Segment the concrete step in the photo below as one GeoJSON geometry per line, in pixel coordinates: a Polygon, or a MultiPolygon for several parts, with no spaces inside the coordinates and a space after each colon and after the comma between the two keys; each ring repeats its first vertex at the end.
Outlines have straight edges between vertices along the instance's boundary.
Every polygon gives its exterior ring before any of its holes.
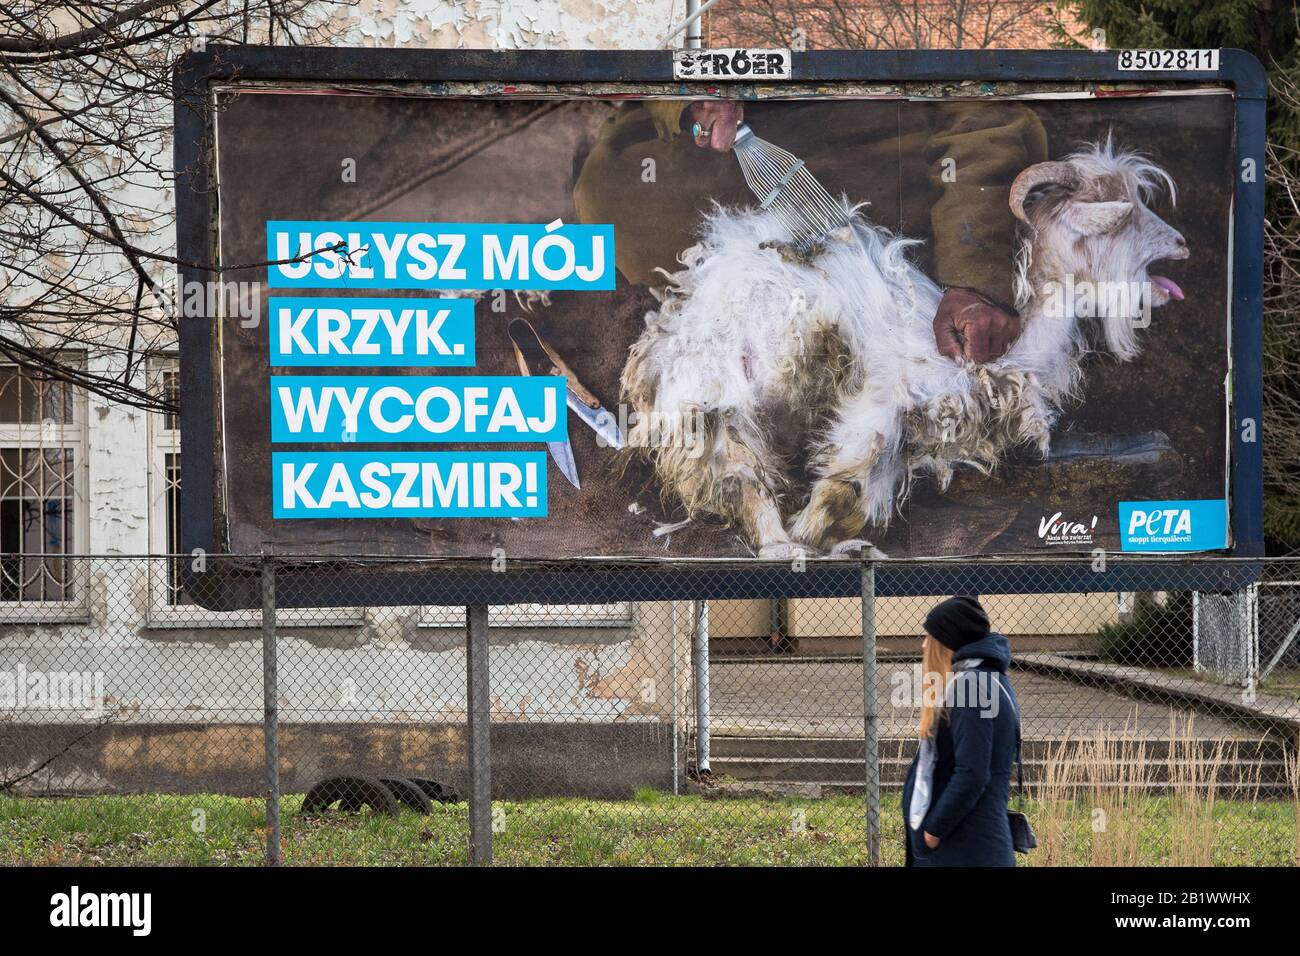
{"type": "MultiPolygon", "coordinates": [[[[810,757],[767,758],[763,757],[715,757],[710,761],[713,775],[725,774],[739,780],[780,781],[807,783],[822,783],[832,781],[849,780],[864,773],[863,759],[829,759],[810,757]]],[[[882,758],[881,765],[882,778],[903,780],[910,765],[910,760],[882,758]]]]}
{"type": "MultiPolygon", "coordinates": [[[[827,759],[861,759],[863,752],[863,738],[835,737],[713,735],[711,739],[711,753],[714,759],[736,757],[813,757],[827,759]]],[[[1237,760],[1283,761],[1286,747],[1279,741],[1255,739],[1223,740],[1207,738],[1196,741],[1196,749],[1203,759],[1211,758],[1221,745],[1224,757],[1232,756],[1237,760]]],[[[1148,762],[1168,760],[1170,742],[1159,738],[1132,742],[1118,751],[1130,755],[1141,753],[1148,762]]],[[[1060,749],[1062,740],[1035,738],[1023,740],[1022,753],[1024,761],[1043,760],[1060,749]]],[[[882,757],[912,758],[917,748],[916,738],[883,738],[880,743],[882,757]]],[[[1187,744],[1180,744],[1176,752],[1181,758],[1188,753],[1187,744]]],[[[1077,740],[1067,741],[1067,747],[1079,745],[1077,740]]]]}
{"type": "MultiPolygon", "coordinates": [[[[761,757],[814,756],[828,758],[862,759],[864,744],[862,738],[827,737],[729,736],[711,736],[711,753],[715,758],[730,757],[761,757]]],[[[882,754],[902,741],[881,741],[882,754]]]]}
{"type": "MultiPolygon", "coordinates": [[[[864,772],[861,759],[829,759],[814,757],[724,757],[711,759],[711,770],[716,775],[724,773],[737,779],[820,783],[852,779],[864,772]]],[[[1285,763],[1278,761],[1233,761],[1218,765],[1218,778],[1247,786],[1253,782],[1282,784],[1287,782],[1285,763]]],[[[1170,778],[1168,762],[1125,761],[1113,764],[1116,779],[1125,774],[1134,779],[1142,777],[1153,783],[1167,783],[1170,778]]],[[[910,759],[881,757],[882,781],[903,781],[910,765],[910,759]]],[[[1037,760],[1023,761],[1023,773],[1027,782],[1037,782],[1045,777],[1045,763],[1037,760]]],[[[1208,777],[1216,765],[1210,761],[1199,761],[1201,776],[1208,777]]],[[[1193,777],[1190,764],[1186,764],[1183,772],[1175,775],[1181,782],[1193,777]]]]}
{"type": "MultiPolygon", "coordinates": [[[[1291,795],[1291,790],[1287,784],[1261,782],[1258,788],[1251,784],[1231,780],[1215,781],[1214,788],[1216,794],[1223,797],[1251,798],[1257,796],[1261,799],[1288,799],[1291,795]]],[[[865,791],[864,783],[847,781],[828,781],[815,784],[788,784],[792,787],[815,787],[819,796],[839,795],[862,795],[865,791]]],[[[901,791],[904,780],[882,780],[882,788],[887,791],[901,791]]],[[[1188,785],[1165,786],[1159,788],[1160,792],[1167,793],[1190,789],[1188,785]]],[[[1104,791],[1117,789],[1119,785],[1104,785],[1100,788],[1104,791]]],[[[778,788],[786,784],[777,783],[770,786],[778,788]]],[[[1197,790],[1204,793],[1204,786],[1197,790]]]]}
{"type": "MultiPolygon", "coordinates": [[[[751,737],[724,736],[711,738],[711,770],[715,777],[726,776],[738,781],[860,787],[863,770],[863,742],[850,738],[751,737]]],[[[1198,741],[1199,759],[1193,761],[1180,758],[1180,782],[1196,767],[1205,775],[1218,763],[1216,789],[1249,791],[1257,785],[1264,791],[1290,790],[1282,746],[1259,740],[1238,742],[1234,760],[1214,760],[1215,741],[1198,741]]],[[[1122,769],[1131,776],[1145,776],[1154,786],[1169,787],[1168,741],[1152,740],[1138,743],[1142,750],[1124,755],[1131,758],[1113,763],[1117,777],[1122,769]]],[[[881,741],[881,783],[888,787],[903,783],[916,747],[915,739],[891,738],[881,741]]],[[[1060,745],[1057,741],[1026,741],[1022,768],[1027,783],[1037,782],[1045,777],[1046,757],[1060,745]]]]}

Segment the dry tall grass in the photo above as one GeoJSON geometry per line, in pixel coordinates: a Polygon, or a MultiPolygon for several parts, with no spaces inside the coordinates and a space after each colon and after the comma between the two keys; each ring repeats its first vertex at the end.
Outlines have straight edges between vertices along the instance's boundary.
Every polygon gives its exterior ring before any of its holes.
{"type": "Polygon", "coordinates": [[[1094,866],[1137,866],[1140,862],[1141,837],[1149,804],[1147,797],[1154,779],[1154,768],[1148,763],[1145,743],[1129,735],[1114,735],[1100,728],[1092,739],[1079,749],[1077,757],[1090,808],[1092,836],[1089,863],[1094,866]]]}
{"type": "MultiPolygon", "coordinates": [[[[1220,777],[1225,765],[1237,759],[1238,743],[1215,739],[1207,753],[1208,741],[1197,741],[1194,732],[1194,717],[1190,716],[1182,723],[1171,713],[1169,745],[1167,757],[1168,783],[1171,791],[1168,829],[1169,843],[1168,863],[1179,866],[1212,866],[1220,829],[1213,815],[1220,777]]],[[[1256,767],[1251,800],[1258,796],[1259,781],[1256,767]]]]}
{"type": "Polygon", "coordinates": [[[1286,752],[1284,756],[1287,779],[1291,791],[1294,814],[1294,830],[1295,836],[1293,852],[1293,861],[1295,865],[1300,866],[1300,734],[1296,740],[1294,749],[1286,752]]]}
{"type": "Polygon", "coordinates": [[[1071,865],[1118,866],[1138,866],[1149,793],[1155,776],[1141,741],[1126,733],[1116,734],[1100,727],[1091,738],[1065,739],[1052,748],[1045,758],[1042,778],[1036,789],[1035,829],[1039,837],[1039,848],[1028,856],[1030,864],[1038,866],[1071,865]],[[1077,836],[1081,821],[1090,835],[1082,846],[1077,836]]]}
{"type": "Polygon", "coordinates": [[[1048,750],[1045,756],[1041,777],[1034,788],[1035,804],[1031,821],[1038,839],[1038,847],[1024,858],[1027,863],[1034,866],[1065,866],[1075,864],[1077,852],[1075,845],[1076,820],[1079,811],[1077,804],[1078,764],[1071,758],[1070,741],[1064,740],[1048,750]]]}
{"type": "MultiPolygon", "coordinates": [[[[1223,815],[1217,812],[1219,792],[1239,754],[1239,744],[1233,740],[1196,738],[1194,717],[1171,713],[1167,752],[1163,762],[1151,756],[1149,743],[1126,727],[1118,733],[1100,729],[1090,738],[1065,739],[1047,751],[1040,778],[1033,788],[1032,819],[1040,844],[1024,861],[1033,866],[1129,866],[1144,865],[1211,866],[1216,862],[1216,851],[1225,839],[1223,815]]],[[[1300,864],[1300,760],[1288,752],[1286,766],[1296,818],[1295,859],[1300,864]]],[[[1245,783],[1244,802],[1256,803],[1262,788],[1260,767],[1256,765],[1245,783]]],[[[1243,801],[1242,788],[1236,788],[1234,800],[1243,801]]]]}

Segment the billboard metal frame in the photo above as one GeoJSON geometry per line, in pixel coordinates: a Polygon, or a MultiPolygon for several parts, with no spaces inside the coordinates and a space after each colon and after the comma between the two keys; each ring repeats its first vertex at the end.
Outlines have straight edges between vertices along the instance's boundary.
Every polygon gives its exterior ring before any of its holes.
{"type": "MultiPolygon", "coordinates": [[[[1260,63],[1245,51],[1224,49],[1216,71],[1131,71],[1118,68],[1118,51],[813,51],[793,53],[792,84],[837,82],[896,83],[1022,82],[1027,83],[1218,83],[1232,88],[1235,104],[1236,176],[1233,205],[1229,501],[1233,558],[1262,557],[1262,309],[1266,75],[1260,63]],[[1243,423],[1253,420],[1255,441],[1242,440],[1243,423]]],[[[513,51],[213,46],[183,55],[174,70],[178,273],[185,283],[215,279],[217,200],[211,168],[214,118],[208,89],[214,84],[285,81],[330,84],[479,82],[505,94],[512,83],[619,83],[676,84],[683,94],[717,85],[674,81],[672,51],[513,51]]],[[[276,596],[282,607],[365,603],[494,604],[632,600],[859,595],[862,571],[855,561],[818,561],[817,575],[796,571],[785,563],[676,559],[664,562],[601,560],[517,563],[527,574],[493,573],[483,562],[418,560],[385,559],[383,566],[336,557],[313,560],[295,556],[280,567],[276,596]]],[[[216,319],[205,315],[179,323],[181,428],[188,439],[182,461],[182,550],[224,555],[220,518],[215,511],[216,319]]],[[[1024,591],[1032,560],[967,558],[931,562],[923,569],[915,562],[878,562],[874,580],[878,595],[1024,591]]],[[[1044,591],[1119,591],[1173,589],[1186,585],[1198,556],[1125,557],[1095,571],[1086,555],[1078,557],[1078,574],[1044,576],[1044,591]]],[[[258,606],[257,587],[234,575],[214,590],[209,570],[202,588],[224,606],[258,606]]],[[[1223,590],[1237,589],[1255,578],[1259,565],[1251,560],[1225,562],[1223,590]]],[[[213,565],[234,567],[227,558],[213,565]]]]}

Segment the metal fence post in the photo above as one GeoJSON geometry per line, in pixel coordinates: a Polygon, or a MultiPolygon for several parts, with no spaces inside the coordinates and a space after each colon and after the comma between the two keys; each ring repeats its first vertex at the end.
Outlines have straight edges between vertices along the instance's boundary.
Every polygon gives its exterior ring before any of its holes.
{"type": "Polygon", "coordinates": [[[279,756],[278,751],[278,690],[275,591],[275,570],[273,558],[264,555],[261,564],[264,747],[266,763],[266,818],[267,822],[266,863],[270,866],[278,866],[281,861],[279,756]]]}
{"type": "Polygon", "coordinates": [[[693,669],[695,685],[696,737],[696,772],[700,775],[711,775],[710,756],[710,737],[709,612],[708,601],[695,601],[695,625],[693,637],[693,669]]]}
{"type": "Polygon", "coordinates": [[[672,743],[671,753],[672,767],[672,791],[674,796],[680,795],[679,766],[679,741],[681,729],[679,714],[681,699],[681,690],[679,684],[678,637],[678,602],[674,600],[671,605],[671,642],[670,646],[671,660],[672,705],[671,709],[672,743]]]}
{"type": "Polygon", "coordinates": [[[881,821],[881,794],[876,646],[875,591],[875,566],[869,561],[863,563],[861,576],[863,682],[864,757],[868,838],[868,854],[870,865],[880,865],[881,821]]]}
{"type": "Polygon", "coordinates": [[[469,605],[466,609],[468,635],[467,670],[468,764],[469,774],[470,859],[472,864],[485,865],[492,862],[492,816],[490,774],[490,698],[488,620],[489,607],[485,605],[469,605]]]}

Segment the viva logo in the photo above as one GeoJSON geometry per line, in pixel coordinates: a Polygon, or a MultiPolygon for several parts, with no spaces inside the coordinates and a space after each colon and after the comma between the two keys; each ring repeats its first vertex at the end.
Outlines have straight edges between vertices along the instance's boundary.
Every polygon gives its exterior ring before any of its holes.
{"type": "Polygon", "coordinates": [[[1051,516],[1039,519],[1038,538],[1047,544],[1091,544],[1096,530],[1098,517],[1094,514],[1088,522],[1066,520],[1061,512],[1057,512],[1051,516]]]}

